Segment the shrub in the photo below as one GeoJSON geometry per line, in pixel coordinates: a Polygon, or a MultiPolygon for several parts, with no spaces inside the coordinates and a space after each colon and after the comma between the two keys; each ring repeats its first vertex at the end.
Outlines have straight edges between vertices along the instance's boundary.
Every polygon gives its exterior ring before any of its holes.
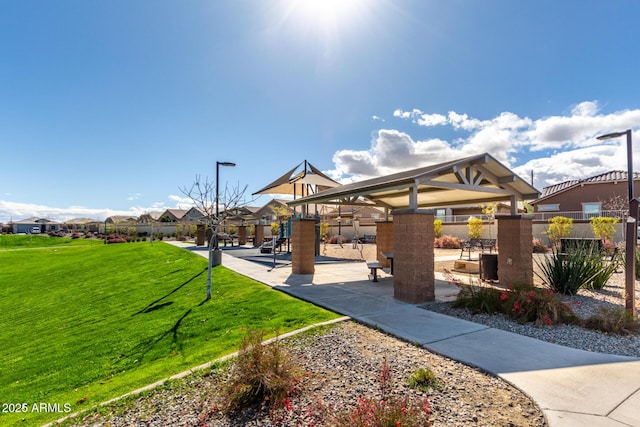
{"type": "Polygon", "coordinates": [[[433,424],[428,420],[431,413],[430,404],[427,398],[417,401],[404,397],[395,396],[391,394],[391,382],[389,366],[385,360],[382,368],[378,376],[378,381],[382,397],[379,401],[362,396],[358,400],[357,405],[351,409],[328,414],[329,421],[328,425],[339,427],[365,427],[374,426],[379,427],[414,426],[427,426],[433,424]]]}
{"type": "Polygon", "coordinates": [[[124,237],[117,234],[112,234],[107,237],[106,242],[107,244],[126,243],[127,241],[124,237]]]}
{"type": "Polygon", "coordinates": [[[469,310],[474,314],[483,313],[487,313],[491,314],[504,312],[501,299],[501,291],[495,288],[487,287],[479,287],[467,285],[463,285],[456,299],[453,303],[453,307],[461,308],[465,308],[469,310]]]}
{"type": "Polygon", "coordinates": [[[525,323],[532,322],[538,325],[545,325],[567,324],[576,323],[578,319],[574,312],[561,299],[558,294],[549,289],[543,289],[526,286],[516,286],[512,289],[508,289],[500,294],[500,299],[503,304],[503,312],[508,316],[521,323],[525,323]]]}
{"type": "Polygon", "coordinates": [[[481,219],[477,218],[470,218],[468,221],[468,226],[469,238],[481,238],[483,229],[483,222],[481,219]]]}
{"type": "Polygon", "coordinates": [[[435,220],[434,221],[434,234],[435,238],[437,238],[441,237],[442,229],[442,220],[438,219],[437,219],[435,220]]]}
{"type": "Polygon", "coordinates": [[[561,216],[556,216],[548,220],[549,224],[549,228],[545,233],[548,237],[552,245],[557,245],[561,238],[568,237],[571,233],[573,225],[573,219],[561,216]]]}
{"type": "Polygon", "coordinates": [[[464,285],[452,306],[470,310],[473,314],[484,313],[490,314],[501,313],[521,323],[533,322],[539,325],[552,325],[564,323],[577,323],[577,317],[573,312],[570,307],[565,304],[558,295],[549,289],[543,289],[526,286],[517,286],[503,290],[487,287],[477,287],[464,285]]]}
{"type": "Polygon", "coordinates": [[[533,249],[533,253],[546,253],[547,249],[547,248],[544,244],[540,239],[534,238],[532,242],[533,249]]]}
{"type": "Polygon", "coordinates": [[[439,389],[443,387],[442,383],[433,372],[431,369],[420,368],[409,377],[409,386],[412,388],[417,388],[425,393],[429,392],[432,389],[439,389]]]}
{"type": "Polygon", "coordinates": [[[274,222],[272,222],[270,226],[271,234],[274,235],[274,236],[279,234],[279,231],[280,227],[278,223],[274,222]]]}
{"type": "Polygon", "coordinates": [[[603,217],[591,217],[590,221],[595,238],[611,241],[616,231],[615,225],[619,222],[619,218],[603,217]]]}
{"type": "Polygon", "coordinates": [[[636,334],[640,332],[640,321],[634,318],[632,314],[627,312],[624,308],[620,307],[608,308],[600,307],[598,313],[588,318],[583,324],[584,327],[608,333],[626,335],[636,334]]]}
{"type": "Polygon", "coordinates": [[[439,238],[434,239],[434,248],[453,249],[460,249],[461,245],[459,239],[456,237],[446,235],[439,238]]]}
{"type": "Polygon", "coordinates": [[[320,235],[323,240],[326,240],[328,235],[329,229],[329,223],[327,222],[321,222],[320,225],[320,235]]]}
{"type": "Polygon", "coordinates": [[[252,331],[243,339],[239,354],[233,365],[230,379],[223,393],[227,398],[227,409],[232,410],[240,410],[252,405],[265,402],[269,402],[274,405],[284,401],[290,393],[294,392],[297,388],[299,368],[287,352],[281,341],[277,340],[266,346],[262,344],[263,338],[263,332],[252,331]]]}
{"type": "Polygon", "coordinates": [[[604,288],[611,277],[617,270],[621,261],[618,255],[614,255],[610,261],[600,256],[594,256],[592,261],[596,272],[591,281],[585,285],[585,288],[590,289],[599,290],[604,288]]]}
{"type": "Polygon", "coordinates": [[[593,285],[594,279],[599,283],[603,280],[606,282],[615,269],[606,272],[601,274],[599,270],[602,268],[603,262],[600,252],[591,245],[578,245],[566,253],[559,253],[554,248],[550,256],[545,256],[542,260],[534,259],[540,271],[534,269],[534,273],[548,286],[555,292],[567,295],[574,295],[581,287],[593,285]]]}

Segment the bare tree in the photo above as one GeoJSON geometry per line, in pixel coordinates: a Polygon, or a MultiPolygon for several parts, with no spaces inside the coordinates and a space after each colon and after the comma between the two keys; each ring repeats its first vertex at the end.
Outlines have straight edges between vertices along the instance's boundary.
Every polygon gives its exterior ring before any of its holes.
{"type": "Polygon", "coordinates": [[[629,202],[620,194],[616,194],[611,196],[608,200],[603,202],[603,206],[604,206],[606,210],[617,211],[624,211],[628,210],[629,206],[629,202]]]}
{"type": "Polygon", "coordinates": [[[213,232],[213,234],[209,241],[208,249],[209,253],[208,259],[207,300],[211,299],[211,286],[212,270],[214,262],[214,254],[219,257],[218,235],[220,228],[224,223],[224,211],[239,207],[240,202],[244,200],[244,196],[247,186],[240,190],[239,185],[229,190],[226,186],[223,192],[219,193],[215,182],[210,181],[208,177],[203,180],[197,174],[194,182],[189,189],[185,186],[179,188],[180,191],[192,201],[195,207],[203,213],[206,223],[213,232]],[[216,207],[223,207],[223,214],[217,216],[216,207]],[[216,206],[216,196],[220,197],[217,201],[216,206]]]}

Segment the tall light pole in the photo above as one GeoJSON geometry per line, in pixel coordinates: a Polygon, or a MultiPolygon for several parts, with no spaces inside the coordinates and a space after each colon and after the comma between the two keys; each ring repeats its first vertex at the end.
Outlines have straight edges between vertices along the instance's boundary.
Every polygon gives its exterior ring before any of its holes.
{"type": "Polygon", "coordinates": [[[221,162],[217,161],[216,164],[216,195],[215,199],[216,205],[216,218],[220,217],[219,216],[219,167],[222,166],[235,167],[236,165],[235,163],[229,162],[221,162]]]}
{"type": "Polygon", "coordinates": [[[604,140],[618,138],[626,135],[627,147],[627,158],[628,168],[627,172],[628,186],[628,194],[629,214],[626,225],[626,245],[625,268],[625,310],[635,318],[636,315],[635,310],[635,263],[636,253],[638,218],[638,202],[635,198],[634,193],[634,179],[632,153],[632,131],[629,129],[621,132],[615,132],[603,135],[597,137],[598,140],[604,140]]]}

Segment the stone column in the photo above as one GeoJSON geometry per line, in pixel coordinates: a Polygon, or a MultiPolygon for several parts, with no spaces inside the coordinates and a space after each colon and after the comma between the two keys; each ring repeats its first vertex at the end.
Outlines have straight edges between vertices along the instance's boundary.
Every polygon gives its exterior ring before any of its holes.
{"type": "Polygon", "coordinates": [[[297,219],[292,222],[292,234],[291,238],[292,246],[292,274],[313,274],[315,270],[315,219],[297,219]]]}
{"type": "Polygon", "coordinates": [[[381,255],[381,252],[394,252],[393,235],[393,221],[380,221],[376,223],[376,241],[377,259],[383,267],[390,267],[390,260],[389,260],[381,255]]]}
{"type": "Polygon", "coordinates": [[[413,304],[417,304],[435,300],[434,255],[434,215],[432,210],[409,209],[393,211],[394,291],[394,298],[413,304]]]}
{"type": "Polygon", "coordinates": [[[205,244],[205,225],[203,224],[199,224],[197,225],[196,234],[196,246],[204,246],[205,244]]]}
{"type": "Polygon", "coordinates": [[[247,241],[247,226],[243,225],[239,225],[241,226],[238,226],[238,231],[239,245],[245,245],[247,241]]]}
{"type": "Polygon", "coordinates": [[[533,286],[533,259],[532,255],[533,251],[532,219],[523,217],[519,215],[512,216],[497,216],[498,230],[497,242],[498,250],[498,279],[501,284],[507,286],[518,284],[522,285],[533,286]]]}
{"type": "Polygon", "coordinates": [[[256,224],[255,227],[255,232],[253,244],[253,247],[256,247],[261,246],[264,240],[264,226],[260,224],[256,224]]]}

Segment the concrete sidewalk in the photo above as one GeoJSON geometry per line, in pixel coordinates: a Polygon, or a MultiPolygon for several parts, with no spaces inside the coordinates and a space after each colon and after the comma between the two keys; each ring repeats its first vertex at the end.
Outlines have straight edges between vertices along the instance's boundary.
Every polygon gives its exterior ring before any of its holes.
{"type": "MultiPolygon", "coordinates": [[[[367,279],[368,270],[362,262],[321,263],[316,265],[314,275],[294,275],[287,261],[279,261],[274,268],[273,263],[249,261],[233,255],[235,251],[223,249],[223,266],[281,291],[344,315],[408,341],[416,343],[431,351],[491,373],[509,382],[531,397],[543,411],[551,427],[640,427],[640,359],[589,352],[565,347],[425,310],[416,305],[404,303],[393,298],[393,277],[382,272],[380,282],[374,283],[367,279]]],[[[449,285],[436,273],[436,300],[448,300],[455,294],[456,288],[449,285]]],[[[178,242],[168,242],[178,246],[185,247],[207,257],[207,250],[178,242]]]]}

